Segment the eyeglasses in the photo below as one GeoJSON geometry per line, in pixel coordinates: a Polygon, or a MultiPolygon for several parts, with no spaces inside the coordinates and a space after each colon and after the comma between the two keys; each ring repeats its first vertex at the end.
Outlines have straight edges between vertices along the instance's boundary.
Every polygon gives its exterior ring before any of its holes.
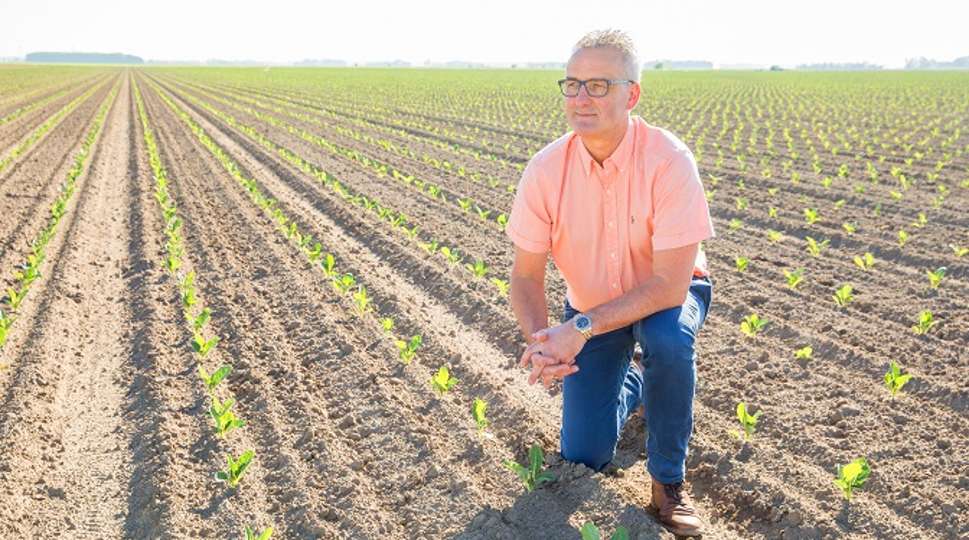
{"type": "Polygon", "coordinates": [[[581,87],[585,86],[588,96],[593,97],[602,97],[606,95],[612,85],[619,84],[631,84],[636,82],[632,80],[617,79],[613,80],[596,78],[585,80],[580,80],[572,78],[568,78],[557,81],[563,95],[567,97],[574,97],[578,96],[581,87]]]}

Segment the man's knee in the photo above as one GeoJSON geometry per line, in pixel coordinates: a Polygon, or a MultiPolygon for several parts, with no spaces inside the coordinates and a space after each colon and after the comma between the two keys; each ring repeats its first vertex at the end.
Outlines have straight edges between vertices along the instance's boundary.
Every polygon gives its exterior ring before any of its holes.
{"type": "Polygon", "coordinates": [[[682,325],[674,314],[666,314],[660,317],[650,317],[636,323],[636,338],[641,344],[650,363],[654,365],[688,365],[693,362],[695,347],[695,337],[690,329],[682,325]]]}
{"type": "Polygon", "coordinates": [[[567,461],[583,464],[596,471],[600,470],[613,459],[615,451],[616,441],[600,432],[592,433],[587,429],[568,429],[562,428],[560,443],[562,458],[567,461]]]}

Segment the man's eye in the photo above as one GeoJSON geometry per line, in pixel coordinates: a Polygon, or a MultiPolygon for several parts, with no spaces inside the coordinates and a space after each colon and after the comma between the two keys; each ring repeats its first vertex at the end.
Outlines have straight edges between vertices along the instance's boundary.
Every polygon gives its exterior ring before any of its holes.
{"type": "Polygon", "coordinates": [[[568,81],[565,83],[565,87],[567,91],[572,92],[577,91],[579,87],[579,83],[576,81],[568,81]]]}
{"type": "Polygon", "coordinates": [[[607,90],[608,86],[606,82],[602,81],[591,81],[587,83],[588,90],[592,93],[603,93],[607,90]]]}

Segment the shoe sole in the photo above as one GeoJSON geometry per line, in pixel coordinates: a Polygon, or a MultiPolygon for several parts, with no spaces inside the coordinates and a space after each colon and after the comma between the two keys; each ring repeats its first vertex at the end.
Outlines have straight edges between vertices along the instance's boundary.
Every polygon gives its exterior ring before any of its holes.
{"type": "Polygon", "coordinates": [[[651,504],[646,507],[647,512],[655,517],[658,523],[665,529],[679,538],[693,538],[698,539],[702,538],[703,530],[693,531],[681,529],[663,522],[659,514],[659,508],[651,504]]]}

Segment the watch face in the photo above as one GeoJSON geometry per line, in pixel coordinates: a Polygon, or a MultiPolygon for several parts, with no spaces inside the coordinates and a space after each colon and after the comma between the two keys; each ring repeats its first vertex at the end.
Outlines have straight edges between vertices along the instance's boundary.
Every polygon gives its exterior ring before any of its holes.
{"type": "Polygon", "coordinates": [[[586,315],[581,315],[576,318],[576,327],[581,331],[588,330],[591,326],[591,321],[586,315]]]}

